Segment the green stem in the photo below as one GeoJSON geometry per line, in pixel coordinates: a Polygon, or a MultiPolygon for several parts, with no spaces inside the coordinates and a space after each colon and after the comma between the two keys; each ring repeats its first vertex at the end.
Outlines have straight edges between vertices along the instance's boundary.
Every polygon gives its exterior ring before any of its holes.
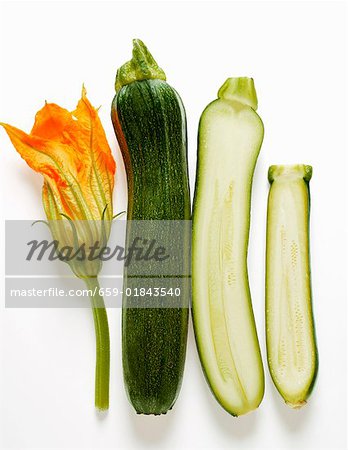
{"type": "Polygon", "coordinates": [[[258,106],[257,99],[256,91],[254,86],[254,82],[252,78],[242,77],[236,78],[228,78],[218,91],[218,97],[225,100],[229,100],[236,101],[249,106],[256,111],[258,106]]]}
{"type": "Polygon", "coordinates": [[[139,39],[133,39],[133,46],[132,59],[119,68],[116,75],[115,88],[117,92],[124,86],[136,81],[155,79],[166,80],[165,72],[160,68],[143,42],[139,39]]]}
{"type": "Polygon", "coordinates": [[[96,339],[96,361],[95,384],[95,405],[98,410],[107,410],[109,406],[109,383],[110,361],[110,346],[109,331],[107,315],[103,298],[99,293],[99,283],[97,277],[93,278],[85,278],[84,280],[88,289],[92,291],[92,293],[90,297],[94,320],[96,339]]]}

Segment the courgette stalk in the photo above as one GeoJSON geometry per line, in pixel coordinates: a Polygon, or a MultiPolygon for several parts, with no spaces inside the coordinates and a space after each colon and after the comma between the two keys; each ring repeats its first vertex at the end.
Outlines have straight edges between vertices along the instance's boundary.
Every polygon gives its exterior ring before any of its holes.
{"type": "Polygon", "coordinates": [[[201,116],[199,127],[197,172],[194,203],[193,222],[192,265],[193,315],[196,340],[204,373],[212,391],[219,403],[232,415],[239,416],[257,408],[262,399],[264,391],[264,374],[251,301],[247,268],[247,255],[250,220],[251,189],[254,170],[263,139],[264,131],[262,121],[255,111],[258,105],[253,80],[249,78],[229,78],[219,90],[218,99],[209,104],[201,116]]]}
{"type": "MultiPolygon", "coordinates": [[[[134,221],[181,221],[191,219],[188,177],[186,133],[186,119],[183,105],[176,91],[166,83],[164,71],[159,67],[141,40],[133,40],[133,58],[118,70],[116,78],[116,94],[112,106],[112,120],[125,164],[128,184],[127,239],[127,248],[137,234],[138,226],[133,226],[134,221]]],[[[122,345],[124,380],[129,399],[138,414],[164,414],[172,407],[178,395],[182,379],[186,349],[189,298],[188,283],[184,281],[181,297],[182,307],[170,307],[171,299],[164,297],[161,307],[147,307],[148,298],[123,295],[122,334],[122,345]]],[[[190,234],[178,243],[184,263],[189,265],[190,234]]],[[[124,273],[124,292],[140,286],[140,280],[130,276],[126,267],[124,273]]],[[[164,286],[164,281],[160,277],[154,281],[146,278],[142,280],[143,286],[164,286]]],[[[165,285],[177,286],[179,279],[166,280],[165,285]]]]}
{"type": "Polygon", "coordinates": [[[87,289],[91,292],[90,299],[93,315],[95,329],[96,343],[96,357],[95,380],[95,405],[98,410],[107,410],[109,407],[109,383],[110,361],[110,350],[109,331],[107,315],[103,298],[99,293],[100,286],[97,277],[91,277],[89,278],[84,278],[87,289]]]}
{"type": "Polygon", "coordinates": [[[287,404],[295,409],[303,406],[312,390],[317,374],[318,362],[312,306],[309,246],[309,221],[310,205],[309,184],[312,174],[312,167],[307,165],[292,165],[290,166],[270,166],[268,174],[270,189],[268,203],[266,259],[266,332],[268,365],[274,384],[287,404]]]}

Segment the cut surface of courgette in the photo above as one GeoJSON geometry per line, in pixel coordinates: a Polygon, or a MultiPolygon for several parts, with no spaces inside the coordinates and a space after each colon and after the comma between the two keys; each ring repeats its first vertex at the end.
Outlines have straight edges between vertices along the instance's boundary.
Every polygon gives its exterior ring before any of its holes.
{"type": "Polygon", "coordinates": [[[229,78],[219,91],[218,98],[205,109],[201,117],[199,128],[197,173],[193,214],[192,275],[193,298],[192,302],[195,336],[204,373],[213,393],[221,405],[232,415],[239,416],[257,408],[262,399],[264,390],[264,375],[251,301],[247,268],[247,255],[250,219],[251,186],[255,166],[263,138],[263,124],[256,112],[257,100],[253,80],[249,78],[229,78]]]}
{"type": "Polygon", "coordinates": [[[268,364],[273,381],[279,392],[289,406],[298,408],[304,405],[313,387],[316,376],[318,364],[313,315],[312,310],[309,246],[309,184],[312,174],[312,167],[307,165],[293,165],[289,166],[270,166],[268,176],[271,185],[268,202],[266,260],[266,331],[268,364]]]}

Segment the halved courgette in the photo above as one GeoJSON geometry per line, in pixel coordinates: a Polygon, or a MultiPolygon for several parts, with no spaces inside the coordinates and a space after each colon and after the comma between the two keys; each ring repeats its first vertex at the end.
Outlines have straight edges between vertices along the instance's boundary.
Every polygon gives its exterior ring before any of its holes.
{"type": "Polygon", "coordinates": [[[289,166],[270,166],[267,178],[271,184],[268,202],[266,260],[266,332],[268,364],[273,381],[279,392],[287,404],[295,409],[303,406],[312,390],[316,378],[318,362],[312,307],[309,247],[309,217],[310,207],[309,184],[312,174],[312,167],[307,165],[293,165],[289,166]]]}
{"type": "Polygon", "coordinates": [[[258,105],[253,80],[249,78],[229,78],[219,91],[218,98],[209,105],[202,114],[199,127],[198,157],[193,219],[193,265],[192,269],[193,297],[193,315],[196,340],[203,369],[211,389],[220,404],[232,415],[239,416],[257,408],[262,399],[264,391],[264,373],[251,302],[247,268],[247,253],[249,233],[251,190],[254,169],[261,146],[264,132],[262,121],[255,111],[258,105]]]}

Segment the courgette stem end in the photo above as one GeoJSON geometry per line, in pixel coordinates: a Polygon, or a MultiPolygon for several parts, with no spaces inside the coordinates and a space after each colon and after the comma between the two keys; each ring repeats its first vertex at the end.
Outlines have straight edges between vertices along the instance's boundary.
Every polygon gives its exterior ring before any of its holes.
{"type": "Polygon", "coordinates": [[[303,178],[308,184],[311,179],[313,170],[312,166],[303,164],[296,164],[292,165],[273,165],[269,167],[268,174],[268,179],[271,184],[277,179],[282,178],[286,179],[293,178],[303,178]]]}
{"type": "Polygon", "coordinates": [[[99,293],[99,283],[96,277],[84,278],[87,288],[91,293],[90,298],[93,314],[95,328],[96,342],[96,358],[95,381],[95,406],[98,411],[107,411],[109,407],[109,389],[110,355],[110,346],[109,331],[107,315],[103,298],[99,293]]]}
{"type": "Polygon", "coordinates": [[[116,93],[124,86],[136,81],[155,79],[166,80],[166,76],[163,70],[159,66],[143,42],[139,39],[133,39],[133,44],[132,59],[120,67],[117,71],[115,85],[116,93]]]}
{"type": "Polygon", "coordinates": [[[253,79],[246,77],[237,77],[235,78],[228,78],[218,91],[218,98],[231,101],[236,101],[245,105],[249,106],[256,111],[258,106],[258,101],[253,79]]]}
{"type": "Polygon", "coordinates": [[[301,409],[301,408],[307,404],[307,400],[306,402],[305,400],[294,403],[289,402],[285,400],[286,405],[295,410],[301,409]]]}

